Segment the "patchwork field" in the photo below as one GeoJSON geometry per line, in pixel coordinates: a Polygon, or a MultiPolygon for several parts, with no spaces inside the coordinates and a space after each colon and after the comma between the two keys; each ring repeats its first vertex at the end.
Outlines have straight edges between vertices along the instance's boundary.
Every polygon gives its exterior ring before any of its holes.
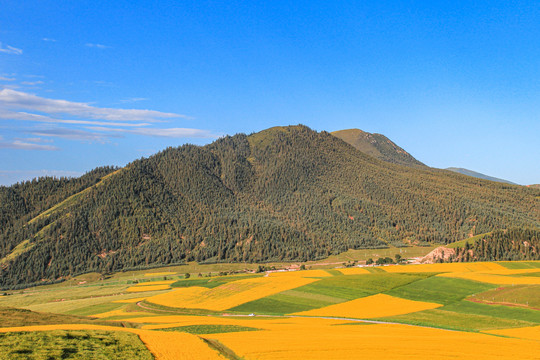
{"type": "Polygon", "coordinates": [[[157,269],[154,273],[140,273],[121,280],[115,278],[20,290],[0,297],[0,359],[94,358],[98,359],[354,359],[359,357],[412,358],[457,359],[538,359],[540,353],[539,262],[498,262],[339,268],[237,275],[184,277],[181,273],[157,269]]]}

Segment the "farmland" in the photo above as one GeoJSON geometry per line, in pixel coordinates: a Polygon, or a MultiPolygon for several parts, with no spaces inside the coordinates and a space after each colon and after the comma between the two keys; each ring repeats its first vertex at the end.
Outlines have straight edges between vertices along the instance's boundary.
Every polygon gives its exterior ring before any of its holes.
{"type": "Polygon", "coordinates": [[[105,280],[90,276],[59,284],[9,292],[0,298],[0,358],[18,359],[77,356],[81,358],[145,359],[280,359],[303,358],[315,359],[373,357],[381,353],[394,358],[451,358],[504,359],[511,352],[513,358],[534,359],[540,351],[540,312],[538,308],[539,262],[492,262],[370,267],[326,268],[213,276],[209,274],[188,277],[173,267],[144,272],[116,274],[105,280]]]}

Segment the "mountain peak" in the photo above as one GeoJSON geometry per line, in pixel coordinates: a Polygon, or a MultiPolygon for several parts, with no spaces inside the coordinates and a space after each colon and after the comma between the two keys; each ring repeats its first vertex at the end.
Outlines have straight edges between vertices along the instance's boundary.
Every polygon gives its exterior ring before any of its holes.
{"type": "Polygon", "coordinates": [[[331,134],[348,143],[360,151],[381,160],[396,164],[408,166],[426,166],[416,159],[402,148],[397,145],[385,136],[381,134],[365,132],[365,131],[358,129],[347,129],[333,132],[331,134]]]}

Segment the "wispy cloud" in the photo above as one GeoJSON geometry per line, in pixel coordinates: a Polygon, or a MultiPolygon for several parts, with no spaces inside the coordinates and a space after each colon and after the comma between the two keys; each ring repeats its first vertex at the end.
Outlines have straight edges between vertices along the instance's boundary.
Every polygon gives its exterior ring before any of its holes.
{"type": "Polygon", "coordinates": [[[57,40],[52,38],[44,38],[41,40],[48,42],[57,42],[57,40]]]}
{"type": "Polygon", "coordinates": [[[133,98],[120,100],[121,103],[128,103],[144,101],[148,100],[148,98],[138,98],[137,97],[133,98]]]}
{"type": "Polygon", "coordinates": [[[197,129],[189,128],[154,128],[132,129],[106,128],[107,127],[88,127],[88,129],[98,131],[105,131],[121,133],[132,134],[155,137],[180,138],[216,138],[217,136],[206,130],[197,129]]]}
{"type": "Polygon", "coordinates": [[[13,78],[10,78],[2,76],[0,76],[0,81],[14,81],[17,79],[13,78]]]}
{"type": "Polygon", "coordinates": [[[152,110],[101,108],[92,106],[85,103],[66,101],[68,100],[58,100],[45,98],[23,92],[7,89],[0,90],[0,109],[2,106],[13,109],[37,111],[49,114],[65,114],[72,115],[84,118],[98,119],[114,121],[143,121],[154,122],[166,118],[185,118],[187,116],[173,113],[166,113],[152,110]]]}
{"type": "Polygon", "coordinates": [[[19,140],[15,140],[11,141],[0,141],[0,148],[16,149],[27,150],[32,150],[51,151],[60,150],[58,147],[50,145],[45,145],[28,142],[23,141],[19,140]]]}
{"type": "Polygon", "coordinates": [[[25,132],[31,135],[38,136],[55,137],[73,140],[95,141],[101,143],[105,142],[107,138],[112,137],[121,137],[117,134],[107,134],[92,132],[84,130],[77,129],[59,128],[53,128],[51,129],[38,129],[26,130],[25,132]]]}
{"type": "Polygon", "coordinates": [[[51,139],[46,139],[35,137],[37,138],[17,138],[14,140],[18,140],[26,142],[39,143],[50,143],[54,141],[51,139]]]}
{"type": "Polygon", "coordinates": [[[17,48],[7,45],[4,47],[0,41],[0,53],[3,53],[16,55],[20,55],[24,52],[22,51],[24,50],[17,48]]]}
{"type": "MultiPolygon", "coordinates": [[[[42,138],[59,138],[77,141],[107,143],[112,138],[120,138],[130,135],[167,138],[214,138],[218,136],[207,130],[190,128],[174,127],[163,128],[156,125],[170,119],[179,118],[189,118],[183,115],[150,110],[107,108],[93,106],[86,103],[46,98],[23,92],[5,88],[0,91],[0,118],[8,121],[9,127],[20,122],[36,122],[42,124],[37,128],[19,128],[15,130],[29,135],[27,139],[4,140],[0,146],[4,148],[46,150],[58,150],[55,146],[43,144],[42,138]]],[[[132,98],[131,101],[143,101],[145,98],[132,98]]],[[[25,83],[41,83],[39,81],[25,83]]]]}
{"type": "Polygon", "coordinates": [[[34,81],[32,82],[28,81],[24,81],[20,83],[23,85],[25,85],[32,86],[44,84],[44,82],[42,81],[34,81]]]}
{"type": "Polygon", "coordinates": [[[92,43],[86,43],[85,46],[93,48],[104,49],[111,48],[111,46],[103,45],[104,44],[92,43]]]}

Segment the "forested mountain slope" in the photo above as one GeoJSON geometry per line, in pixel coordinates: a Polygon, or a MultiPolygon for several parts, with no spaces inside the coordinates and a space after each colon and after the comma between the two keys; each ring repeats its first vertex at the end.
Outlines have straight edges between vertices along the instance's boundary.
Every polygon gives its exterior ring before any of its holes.
{"type": "Polygon", "coordinates": [[[540,260],[540,230],[511,228],[507,230],[497,230],[488,234],[480,240],[475,242],[467,243],[462,247],[458,247],[451,261],[481,261],[522,260],[540,260]]]}
{"type": "MultiPolygon", "coordinates": [[[[356,150],[350,145],[326,132],[317,133],[304,126],[272,128],[249,136],[242,134],[222,138],[204,147],[189,145],[167,149],[149,158],[137,160],[120,170],[106,169],[100,176],[102,180],[92,178],[86,189],[70,197],[59,195],[57,207],[52,201],[27,208],[15,195],[4,195],[0,204],[3,224],[0,241],[1,258],[0,285],[4,287],[57,280],[62,277],[92,271],[110,271],[195,260],[201,262],[230,261],[260,262],[278,260],[303,260],[320,258],[352,248],[383,247],[389,243],[399,246],[412,243],[450,243],[472,235],[510,227],[540,227],[540,190],[491,182],[426,167],[409,167],[387,163],[356,150]]],[[[30,193],[39,193],[40,181],[24,184],[30,193]]],[[[15,187],[1,188],[1,195],[17,192],[15,187]]],[[[74,191],[63,190],[66,196],[74,191]]]]}
{"type": "Polygon", "coordinates": [[[370,133],[357,129],[349,129],[332,132],[331,134],[350,144],[357,149],[369,155],[381,160],[397,164],[408,166],[426,166],[382,134],[370,133]]]}
{"type": "Polygon", "coordinates": [[[458,173],[474,177],[492,181],[499,182],[516,185],[516,184],[507,180],[497,178],[493,177],[467,169],[461,168],[450,167],[445,169],[451,171],[458,173]]]}

